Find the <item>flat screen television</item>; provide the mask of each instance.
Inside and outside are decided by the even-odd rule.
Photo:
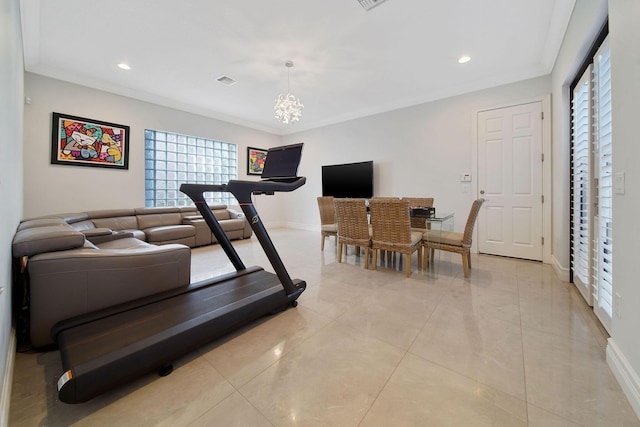
[[[359,162],[346,164],[328,165],[322,166],[322,190],[323,196],[332,196],[338,198],[369,198],[373,197],[373,161]]]

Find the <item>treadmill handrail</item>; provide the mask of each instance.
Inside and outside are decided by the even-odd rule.
[[[240,270],[245,268],[243,263],[213,214],[204,197],[204,192],[231,192],[237,199],[244,214],[263,249],[282,285],[287,295],[292,295],[301,292],[300,288],[293,282],[273,244],[251,200],[251,194],[256,193],[286,192],[295,190],[306,183],[306,177],[300,177],[291,182],[281,181],[246,181],[232,180],[227,185],[205,184],[181,184],[180,191],[186,194],[191,198],[216,237],[236,269]]]
[[[299,177],[292,181],[280,181],[276,180],[270,181],[254,181],[232,180],[225,184],[181,184],[180,191],[188,195],[194,202],[199,201],[204,201],[203,193],[208,192],[231,192],[241,204],[246,203],[251,203],[251,194],[267,194],[275,192],[291,192],[302,186],[306,183],[306,177]]]

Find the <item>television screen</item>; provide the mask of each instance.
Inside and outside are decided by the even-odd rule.
[[[322,166],[322,190],[323,196],[332,196],[338,198],[369,198],[373,197],[373,161],[366,161],[364,162]]]

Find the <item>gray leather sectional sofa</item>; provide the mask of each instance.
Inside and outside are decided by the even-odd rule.
[[[113,232],[120,233],[132,233],[132,237],[154,244],[180,243],[192,247],[207,245],[218,242],[195,207],[161,207],[159,208],[138,208],[90,211],[82,213],[58,215],[75,229],[81,231],[90,240],[95,243],[105,240],[111,240]],[[232,210],[225,205],[210,205],[211,209],[230,240],[252,237],[252,230],[243,213]]]
[[[107,210],[43,217],[22,222],[14,236],[12,249],[17,268],[21,268],[26,281],[24,303],[28,304],[29,320],[29,336],[33,347],[42,347],[55,343],[50,331],[57,322],[177,288],[190,286],[191,247],[206,245],[217,242],[210,230],[195,208],[183,207],[179,208],[148,208]],[[230,240],[251,237],[252,231],[243,215],[220,205],[211,207]]]

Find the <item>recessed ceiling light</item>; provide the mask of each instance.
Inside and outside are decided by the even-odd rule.
[[[116,65],[121,69],[126,70],[130,70],[131,68],[128,64],[124,63],[120,63]]]
[[[463,56],[458,59],[458,63],[462,64],[465,63],[469,62],[472,59],[470,58],[472,57],[464,55],[466,56]]]

